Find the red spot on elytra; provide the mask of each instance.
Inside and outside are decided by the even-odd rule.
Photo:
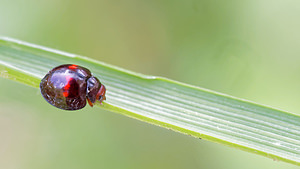
[[[73,79],[69,76],[66,76],[67,83],[64,87],[63,90],[64,88],[63,95],[65,97],[67,97],[69,95],[69,91],[71,84],[70,86],[70,81]]]
[[[68,67],[70,69],[77,69],[78,65],[73,64]]]

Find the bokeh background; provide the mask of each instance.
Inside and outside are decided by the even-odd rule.
[[[299,114],[300,87],[300,1],[292,0],[254,0],[244,1],[234,0],[222,1],[188,0],[184,1],[176,0],[147,0],[143,1],[135,0],[122,1],[114,0],[0,0],[0,35],[7,36],[42,45],[82,55],[145,74],[162,76],[257,102]],[[286,163],[277,161],[236,149],[187,136],[97,108],[86,107],[83,111],[67,112],[56,109],[44,101],[38,90],[0,77],[0,169],[80,169],[87,168],[158,169],[204,168],[209,169],[251,169],[255,168],[274,169],[295,169],[299,167]]]

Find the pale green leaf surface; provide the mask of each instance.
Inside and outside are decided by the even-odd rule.
[[[101,79],[101,81],[107,88],[107,100],[100,107],[111,111],[116,112],[144,121],[174,130],[183,133],[208,140],[236,147],[248,151],[263,155],[274,159],[288,162],[299,165],[300,163],[300,117],[292,114],[239,99],[204,89],[192,86],[164,78],[144,75],[132,72],[94,60],[80,56],[59,51],[43,47],[8,38],[0,38],[0,76],[24,83],[34,87],[38,87],[41,78],[51,69],[61,64],[72,63],[81,65],[90,69],[95,76]]]

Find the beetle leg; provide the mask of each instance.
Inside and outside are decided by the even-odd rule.
[[[92,108],[93,106],[93,104],[89,98],[87,98],[88,103]]]

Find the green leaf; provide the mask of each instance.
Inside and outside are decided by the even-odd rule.
[[[102,83],[107,87],[107,99],[103,105],[98,105],[99,107],[167,128],[189,135],[207,140],[224,144],[269,157],[273,159],[280,160],[300,165],[300,117],[292,114],[222,94],[178,82],[164,78],[139,74],[84,57],[59,51],[36,45],[8,38],[0,38],[0,76],[24,83],[34,87],[38,87],[40,80],[50,69],[61,64],[69,63],[78,64],[88,68],[92,71],[95,76],[100,78]]]

